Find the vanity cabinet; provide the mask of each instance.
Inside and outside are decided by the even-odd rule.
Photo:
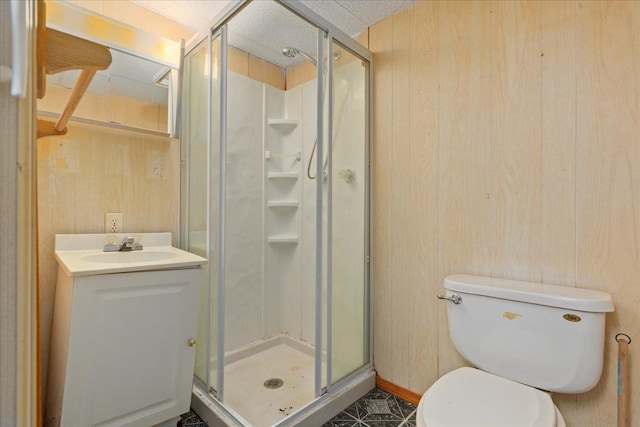
[[[46,424],[50,426],[132,426],[149,427],[189,411],[193,375],[198,315],[198,301],[202,277],[200,266],[180,269],[102,274],[72,277],[59,266],[55,303],[46,416]]]

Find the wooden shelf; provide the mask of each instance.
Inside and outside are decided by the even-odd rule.
[[[54,74],[69,70],[80,70],[80,74],[62,113],[54,125],[46,121],[38,121],[37,138],[53,135],[63,135],[67,133],[66,126],[98,70],[105,70],[111,65],[112,57],[108,47],[50,28],[45,28],[38,36],[38,51],[37,56],[40,62],[37,66],[39,73]],[[44,97],[46,89],[46,80],[43,74],[37,77],[38,87],[38,94],[40,98]]]
[[[299,237],[294,235],[271,235],[273,236],[268,236],[267,241],[270,244],[289,244],[294,245],[298,244],[299,240]]]
[[[97,126],[120,130],[169,138],[171,140],[175,140],[169,133],[134,127],[111,122],[106,122],[78,117],[71,117],[69,121],[88,125]],[[63,135],[67,133],[67,128],[60,132],[55,131],[55,123],[48,119],[56,120],[61,116],[58,114],[41,110],[37,110],[37,128],[38,132],[37,137],[47,136],[55,134],[58,135]]]

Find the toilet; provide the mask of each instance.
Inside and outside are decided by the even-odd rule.
[[[462,367],[446,374],[436,381],[421,398],[416,415],[417,427],[566,427],[563,417],[551,399],[551,393],[582,393],[594,388],[601,377],[604,349],[605,314],[614,311],[613,299],[604,292],[568,287],[467,275],[453,275],[444,279],[445,295],[438,295],[447,305],[448,321],[452,343],[462,357],[474,367]]]

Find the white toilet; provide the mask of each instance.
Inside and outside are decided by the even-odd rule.
[[[548,392],[574,394],[588,391],[596,385],[601,377],[604,347],[605,313],[615,310],[611,298],[607,293],[583,289],[466,275],[454,275],[445,279],[446,295],[437,297],[447,300],[450,335],[456,349],[466,360],[477,368],[459,368],[445,375],[435,382],[420,400],[416,416],[418,427],[566,427],[565,422]]]

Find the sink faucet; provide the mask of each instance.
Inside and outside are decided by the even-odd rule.
[[[127,236],[122,240],[120,244],[119,251],[131,251],[133,250],[134,238],[131,236]]]
[[[114,235],[112,240],[107,240],[107,241],[103,249],[104,252],[114,252],[118,251],[122,252],[143,250],[143,245],[132,236],[128,236],[122,239],[122,241],[117,245],[115,240],[116,236]]]

